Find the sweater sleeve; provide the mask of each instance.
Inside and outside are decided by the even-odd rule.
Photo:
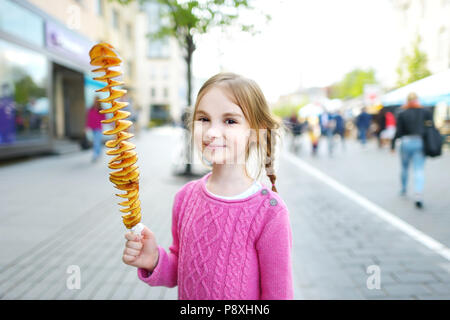
[[[276,216],[270,220],[265,226],[256,244],[260,269],[261,300],[282,300],[293,299],[292,264],[291,258],[292,244],[292,234],[289,219],[289,214],[287,208],[285,207],[274,214]]]
[[[159,258],[156,266],[152,273],[147,270],[142,268],[138,268],[138,278],[151,286],[164,286],[172,288],[177,285],[178,275],[178,257],[179,241],[177,228],[179,211],[181,203],[181,192],[176,194],[172,210],[172,234],[173,240],[172,244],[169,248],[169,254],[160,246],[158,246]]]

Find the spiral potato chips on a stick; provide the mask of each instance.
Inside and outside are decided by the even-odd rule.
[[[106,152],[106,153],[115,157],[109,161],[108,167],[116,171],[110,172],[110,181],[114,184],[116,188],[127,193],[116,195],[126,200],[118,203],[125,208],[119,210],[125,215],[121,215],[125,226],[133,231],[141,232],[135,229],[141,220],[141,212],[139,196],[139,171],[136,163],[138,159],[134,144],[130,142],[125,141],[135,136],[127,131],[131,126],[132,122],[126,119],[130,114],[130,112],[121,110],[127,106],[128,102],[116,101],[126,93],[126,90],[112,88],[125,84],[121,81],[111,80],[123,74],[119,71],[110,69],[112,67],[116,67],[120,66],[121,60],[114,47],[106,43],[100,43],[93,46],[89,53],[91,61],[91,65],[100,67],[92,71],[95,72],[104,72],[104,75],[94,78],[94,80],[106,82],[106,86],[95,91],[109,93],[108,97],[97,100],[100,102],[111,104],[109,108],[101,110],[100,113],[113,113],[112,117],[101,122],[104,123],[114,123],[115,127],[110,130],[104,131],[103,134],[115,136],[115,139],[110,140],[105,143],[106,147],[113,149]]]

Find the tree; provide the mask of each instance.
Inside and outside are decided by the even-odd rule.
[[[360,96],[364,93],[364,86],[367,84],[373,84],[377,83],[375,75],[375,71],[372,69],[364,70],[357,68],[350,72],[345,75],[342,80],[337,83],[333,84],[330,89],[330,98],[346,99],[353,98]]]
[[[191,107],[192,85],[192,60],[193,54],[196,49],[195,40],[196,36],[207,33],[214,27],[220,27],[222,28],[233,25],[238,27],[242,31],[254,34],[258,32],[256,32],[253,25],[248,24],[236,23],[242,10],[250,11],[255,9],[251,4],[252,0],[199,0],[195,1],[179,0],[139,0],[140,3],[151,2],[159,4],[161,8],[160,13],[160,20],[167,22],[161,25],[157,31],[149,35],[152,39],[157,40],[172,37],[176,39],[183,50],[187,68],[186,72],[187,88],[187,105]],[[135,0],[115,0],[120,3],[127,4]],[[270,20],[270,15],[264,15],[266,20]]]
[[[212,28],[217,27],[225,28],[232,25],[237,27],[244,32],[256,33],[253,25],[248,24],[236,23],[242,10],[250,11],[256,9],[250,4],[253,0],[198,0],[194,1],[182,0],[140,0],[140,3],[151,2],[159,4],[161,8],[160,13],[160,19],[166,23],[162,24],[157,31],[150,35],[151,38],[156,40],[171,37],[175,38],[184,52],[184,58],[186,62],[187,98],[187,107],[192,107],[191,95],[192,97],[192,60],[193,54],[196,49],[195,38],[199,35],[209,32]],[[191,170],[189,158],[186,165],[185,174],[189,175]],[[135,0],[115,0],[124,5]],[[264,15],[266,21],[270,20],[270,15]]]
[[[400,87],[431,75],[431,72],[427,68],[428,57],[426,53],[420,50],[421,37],[418,35],[412,44],[411,53],[409,54],[404,51],[400,60],[397,70],[398,79],[397,83],[398,87]]]

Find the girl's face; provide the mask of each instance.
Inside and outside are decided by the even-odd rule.
[[[224,89],[214,86],[208,90],[198,104],[194,120],[194,140],[198,150],[201,150],[202,157],[212,164],[245,164],[245,156],[246,148],[250,134],[250,127],[240,107],[231,101]]]

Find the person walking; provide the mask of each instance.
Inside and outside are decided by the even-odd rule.
[[[425,121],[432,120],[432,116],[430,112],[426,110],[419,104],[419,100],[417,94],[413,92],[407,96],[407,103],[402,108],[398,115],[396,132],[391,144],[391,151],[395,153],[395,143],[397,139],[401,139],[400,153],[401,165],[401,196],[407,195],[408,171],[411,161],[413,166],[414,190],[414,197],[416,208],[423,208],[424,174],[424,169],[425,157],[423,149],[424,147],[422,138],[425,128]]]
[[[345,150],[345,125],[346,127],[345,121],[342,115],[341,116],[341,111],[337,111],[334,115],[333,117],[335,121],[335,127],[334,134],[339,135],[342,148],[342,150]]]
[[[364,107],[361,112],[358,116],[356,120],[356,124],[358,131],[358,136],[360,140],[362,145],[365,145],[367,140],[367,133],[370,126],[371,120],[371,115],[367,113],[366,108]]]
[[[381,143],[381,147],[382,147],[386,144],[387,144],[394,138],[396,130],[396,121],[395,117],[393,113],[389,111],[387,111],[384,116],[385,120],[385,129],[381,131],[380,135]]]
[[[302,124],[298,119],[296,112],[294,111],[288,121],[288,125],[290,130],[291,130],[292,138],[290,148],[294,153],[297,153],[299,148],[300,141],[299,140],[300,135],[301,137],[302,129]]]
[[[95,97],[94,102],[92,106],[88,111],[86,119],[86,128],[92,131],[93,147],[93,154],[92,161],[94,162],[98,160],[100,156],[102,148],[102,135],[103,137],[102,129],[102,125],[101,121],[106,119],[105,115],[99,112],[102,108],[100,102],[98,101],[99,97]]]

